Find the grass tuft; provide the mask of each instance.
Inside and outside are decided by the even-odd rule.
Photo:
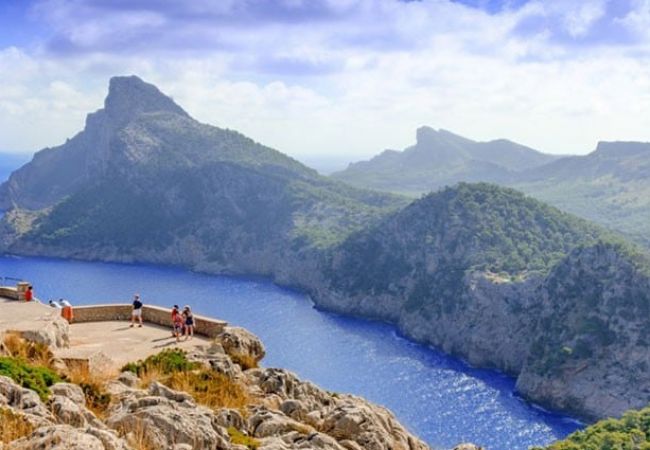
[[[106,383],[115,377],[115,373],[105,372],[92,372],[86,367],[78,367],[70,370],[66,377],[69,382],[79,385],[84,393],[87,407],[98,417],[102,419],[106,418],[106,413],[111,402],[111,395],[106,391],[105,387]]]
[[[235,428],[232,426],[227,429],[227,431],[230,437],[231,443],[238,445],[242,445],[246,447],[251,450],[257,450],[260,445],[260,441],[245,434]]]
[[[38,365],[47,367],[49,366],[53,356],[47,345],[41,343],[29,341],[23,338],[19,333],[13,332],[7,332],[3,338],[3,346],[8,356],[25,360]]]
[[[193,396],[198,403],[213,409],[226,408],[236,409],[245,414],[247,405],[251,403],[246,388],[240,383],[231,379],[225,375],[214,371],[210,369],[201,369],[203,370],[188,372],[178,372],[173,374],[162,382],[172,389],[186,392]]]
[[[233,353],[229,355],[232,361],[240,366],[244,370],[252,369],[258,367],[258,363],[256,359],[249,355]]]
[[[7,444],[10,442],[28,435],[33,431],[33,426],[28,422],[25,419],[22,415],[16,413],[8,408],[0,407],[0,444]]]

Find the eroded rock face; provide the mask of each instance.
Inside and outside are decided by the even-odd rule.
[[[31,425],[37,427],[53,423],[55,419],[36,393],[28,389],[23,388],[15,383],[12,379],[4,376],[0,376],[0,405],[9,407],[22,414]]]
[[[126,434],[140,435],[148,443],[155,448],[166,449],[172,444],[190,444],[193,448],[206,449],[229,449],[229,439],[223,429],[219,426],[217,418],[212,411],[207,408],[197,405],[188,394],[172,390],[154,382],[148,391],[126,391],[119,396],[117,404],[113,406],[106,421],[108,426]]]
[[[257,363],[265,356],[265,349],[263,344],[259,338],[244,328],[227,326],[222,333],[218,335],[215,341],[221,344],[227,354],[236,361],[240,357],[247,357]]]
[[[67,321],[62,318],[57,316],[46,322],[43,326],[35,327],[34,329],[22,331],[20,333],[23,338],[27,340],[44,344],[54,349],[57,348],[67,348],[69,345],[69,325]]]
[[[130,450],[126,443],[111,433],[106,431],[100,431],[90,428],[77,428],[67,425],[53,425],[39,428],[29,435],[25,437],[12,442],[6,446],[6,450],[32,450],[37,449],[60,450]]]
[[[285,370],[277,369],[257,369],[246,372],[249,381],[263,393],[267,405],[271,406],[278,405],[279,412],[266,409],[258,410],[249,420],[251,431],[255,436],[264,437],[278,434],[282,436],[294,431],[304,436],[320,433],[334,439],[339,445],[349,449],[384,450],[400,449],[409,450],[427,450],[428,446],[407,432],[388,410],[372,404],[358,397],[347,395],[333,395],[308,382],[301,381],[293,374]]]

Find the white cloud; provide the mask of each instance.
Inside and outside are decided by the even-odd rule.
[[[604,15],[604,2],[534,2],[521,9],[494,15],[443,0],[403,3],[386,0],[330,0],[322,4],[333,14],[328,20],[264,20],[239,26],[208,20],[180,18],[177,11],[160,12],[144,27],[150,30],[170,30],[166,39],[202,39],[186,49],[165,47],[139,38],[141,21],[151,13],[143,10],[124,23],[124,11],[105,10],[102,21],[88,6],[79,13],[69,6],[80,2],[46,1],[39,10],[62,36],[81,46],[65,56],[53,50],[0,49],[0,113],[0,148],[32,150],[61,142],[81,128],[86,113],[101,107],[110,75],[135,73],[156,84],[201,121],[240,130],[255,139],[294,155],[337,153],[352,159],[388,148],[402,148],[414,141],[415,128],[423,124],[446,128],[476,139],[507,137],[546,151],[583,153],[593,149],[598,139],[650,140],[650,79],[647,36],[627,46],[603,45],[572,48],[557,42],[549,29],[523,35],[515,30],[530,17],[554,17],[568,35],[583,39]],[[216,3],[192,2],[192,14],[218,17],[238,7],[239,3],[220,3],[221,9],[208,8]],[[648,0],[636,0],[636,8],[622,20],[639,27],[650,17]],[[138,38],[133,47],[116,49],[109,31],[128,42],[132,35]],[[304,7],[308,2],[283,3],[294,11]],[[74,22],[77,13],[89,16],[82,27]]]

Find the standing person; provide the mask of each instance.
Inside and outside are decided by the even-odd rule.
[[[178,311],[174,318],[173,327],[173,334],[176,339],[176,342],[180,342],[180,337],[184,332],[184,316],[179,312]]]
[[[61,305],[62,309],[62,317],[65,318],[70,324],[73,320],[74,316],[73,309],[71,303],[67,300],[61,298],[58,303]]]
[[[183,311],[183,316],[185,320],[185,340],[192,339],[194,332],[194,318],[192,313],[190,307],[186,305]]]
[[[173,305],[172,311],[171,311],[172,331],[172,336],[176,336],[176,319],[180,316],[181,316],[178,305]],[[181,324],[182,322],[182,317],[181,319]]]
[[[143,305],[138,294],[135,294],[134,299],[132,306],[131,322],[130,327],[134,326],[136,318],[139,322],[138,328],[143,326],[142,311]]]
[[[25,297],[24,297],[26,302],[29,302],[33,300],[33,288],[30,284],[27,288],[27,289],[25,292]]]

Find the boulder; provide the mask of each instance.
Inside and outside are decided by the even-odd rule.
[[[133,390],[126,391],[116,397],[117,402],[109,410],[108,417],[105,423],[111,428],[117,430],[122,434],[138,436],[152,448],[168,449],[171,442],[175,445],[185,444],[198,449],[229,449],[229,439],[225,431],[219,426],[217,417],[210,409],[197,405],[188,394],[175,391],[153,382],[149,391]]]
[[[384,408],[371,404],[360,398],[346,395],[341,398],[335,408],[324,411],[322,424],[319,430],[341,441],[349,441],[357,443],[360,447],[366,450],[391,450],[396,448],[414,450],[429,450],[428,446],[406,431],[390,412]]]
[[[463,443],[458,445],[452,450],[484,450],[484,448],[470,443]]]
[[[90,428],[75,428],[68,425],[55,425],[39,428],[27,436],[12,442],[5,447],[5,450],[32,450],[37,449],[60,450],[129,450],[128,444],[113,434],[105,431],[101,431]]]
[[[245,429],[246,423],[239,411],[232,409],[226,408],[222,408],[215,413],[216,417],[216,421],[218,425],[226,429],[233,427],[239,430]]]
[[[215,343],[221,344],[226,353],[236,362],[245,362],[244,365],[254,362],[255,366],[265,355],[265,350],[264,346],[259,338],[244,328],[226,326],[222,332],[215,338]],[[241,367],[245,369],[249,367]]]
[[[61,317],[55,316],[44,325],[31,330],[20,331],[20,335],[25,339],[29,341],[41,343],[46,345],[52,349],[63,348],[69,347],[69,323]]]
[[[248,420],[248,427],[252,435],[259,438],[279,436],[293,432],[298,432],[304,434],[309,434],[314,430],[310,427],[296,421],[277,411],[270,410],[264,407],[256,407],[252,415]]]
[[[86,401],[84,393],[80,386],[70,383],[56,383],[50,387],[50,391],[51,391],[53,395],[65,397],[69,399],[74,403],[80,406],[86,406]]]
[[[120,374],[118,378],[118,381],[128,387],[132,388],[136,388],[138,385],[140,380],[139,379],[134,373],[129,371],[125,371]]]
[[[23,414],[28,422],[36,427],[48,425],[54,422],[54,418],[35,392],[17,385],[12,379],[4,376],[0,376],[0,403],[12,408]]]

